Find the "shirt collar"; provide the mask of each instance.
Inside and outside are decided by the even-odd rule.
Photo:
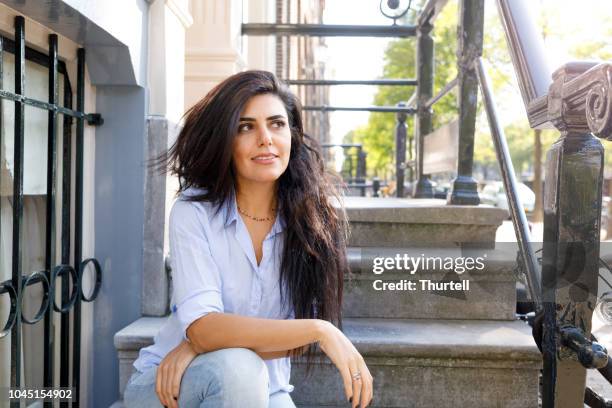
[[[228,226],[238,219],[239,215],[235,193],[233,190],[231,196],[228,203],[225,207],[225,213],[224,211],[225,221],[225,226]],[[277,216],[270,232],[270,236],[272,236],[283,231],[286,227],[286,223],[278,210],[277,211]]]

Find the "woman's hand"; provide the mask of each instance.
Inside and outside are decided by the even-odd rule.
[[[325,321],[319,343],[321,350],[328,356],[338,369],[342,377],[347,398],[351,402],[351,406],[363,408],[369,405],[373,396],[373,379],[367,367],[363,358],[350,341],[339,329],[329,322]]]
[[[181,380],[184,372],[194,358],[198,355],[187,341],[183,340],[179,345],[167,354],[158,367],[156,381],[156,392],[162,405],[171,408],[178,408],[178,400]]]

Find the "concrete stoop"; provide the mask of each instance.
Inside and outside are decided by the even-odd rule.
[[[538,397],[538,375],[541,364],[541,357],[532,339],[529,326],[520,321],[466,320],[426,320],[345,318],[343,330],[364,357],[374,378],[375,396],[372,406],[387,407],[505,407],[536,408]],[[305,358],[297,358],[292,361],[291,382],[295,387],[292,397],[298,406],[311,407],[346,406],[340,376],[335,366],[325,356],[320,355],[321,362],[314,366],[310,376],[305,380]],[[166,318],[141,318],[115,335],[115,343],[120,361],[121,393],[132,370],[131,366],[140,348],[149,344]]]
[[[363,355],[374,377],[374,398],[372,407],[471,407],[537,408],[538,404],[538,377],[541,364],[541,356],[532,338],[530,328],[526,323],[515,320],[516,294],[516,278],[513,271],[516,261],[516,253],[505,253],[495,248],[495,231],[507,216],[507,211],[487,206],[449,206],[442,200],[377,199],[347,196],[344,203],[352,231],[349,241],[349,262],[353,273],[351,280],[346,280],[343,304],[344,332]],[[489,249],[485,269],[458,275],[455,270],[422,270],[417,277],[402,270],[388,269],[381,275],[372,273],[372,258],[406,252],[422,246],[462,256],[471,250],[470,244]],[[296,386],[292,396],[299,407],[322,407],[347,406],[339,373],[327,356],[319,355],[321,362],[314,367],[309,377],[305,378],[305,360],[302,356],[292,361],[291,383]],[[122,394],[140,348],[149,345],[166,317],[143,317],[118,332],[114,338],[120,362],[120,389]],[[387,282],[425,278],[435,281],[470,280],[470,290],[461,292],[397,291],[375,291],[372,285],[377,278]]]
[[[538,377],[541,366],[541,356],[532,338],[529,326],[520,321],[423,320],[367,319],[347,318],[344,322],[344,331],[364,357],[374,379],[374,390],[373,407],[471,407],[537,408],[538,404]],[[296,386],[292,396],[298,407],[347,407],[340,375],[334,365],[326,358],[322,364],[315,364],[309,377],[305,378],[305,358],[298,358],[292,364],[292,384]]]
[[[486,205],[447,205],[443,199],[417,199],[354,197],[345,197],[344,202],[347,217],[350,222],[351,232],[348,244],[353,247],[404,247],[419,244],[441,247],[447,244],[452,245],[458,242],[488,243],[492,249],[495,244],[495,232],[508,215],[506,210]]]

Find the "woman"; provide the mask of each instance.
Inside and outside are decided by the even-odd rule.
[[[141,349],[124,395],[125,407],[177,406],[193,407],[295,407],[289,394],[295,388],[290,383],[290,357],[306,353],[309,369],[317,344],[337,367],[342,378],[347,399],[355,407],[368,405],[372,398],[372,377],[362,357],[337,326],[341,328],[342,282],[348,270],[346,258],[347,225],[330,203],[330,197],[337,196],[324,171],[322,160],[312,139],[304,134],[299,101],[271,73],[263,71],[245,71],[229,77],[186,113],[184,126],[168,155],[157,160],[161,168],[179,176],[179,195],[170,212],[169,235],[173,280],[172,313],[155,338],[154,345]]]

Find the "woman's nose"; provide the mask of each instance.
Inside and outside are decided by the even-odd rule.
[[[268,129],[264,127],[260,130],[259,135],[259,145],[271,145],[272,143],[272,136]]]

